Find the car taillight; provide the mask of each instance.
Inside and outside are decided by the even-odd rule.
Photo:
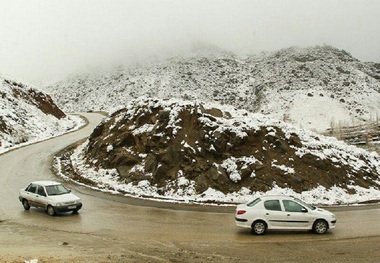
[[[238,210],[236,214],[238,215],[242,215],[243,214],[247,212],[244,210]]]

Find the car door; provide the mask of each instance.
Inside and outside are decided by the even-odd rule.
[[[32,183],[25,189],[25,197],[28,201],[31,206],[37,206],[36,201],[37,189],[37,185]]]
[[[291,200],[282,200],[284,208],[286,213],[287,219],[286,224],[289,228],[293,228],[302,229],[308,228],[311,222],[311,216],[307,209],[307,208],[296,202]]]
[[[44,187],[41,185],[37,185],[37,190],[36,194],[35,199],[36,206],[45,208],[47,205],[47,196]]]
[[[268,228],[283,228],[283,227],[286,223],[287,217],[285,213],[282,209],[280,201],[278,199],[274,199],[272,200],[267,200],[264,202],[265,214],[265,218],[268,223]]]

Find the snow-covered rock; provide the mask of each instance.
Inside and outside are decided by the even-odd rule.
[[[78,119],[73,117],[68,116],[58,108],[52,100],[50,96],[28,85],[7,79],[0,78],[0,141],[1,143],[0,152],[19,144],[34,142],[63,133],[77,126]]]
[[[243,110],[237,110],[230,106],[202,102],[198,101],[194,102],[173,99],[163,100],[143,97],[132,101],[125,107],[115,112],[95,129],[87,141],[75,150],[68,165],[74,167],[75,175],[63,175],[80,181],[89,182],[102,190],[136,196],[160,198],[175,200],[205,202],[242,202],[264,193],[278,193],[295,195],[314,203],[330,204],[365,201],[377,198],[380,193],[380,156],[346,144],[333,138],[324,136],[292,126],[287,123]]]

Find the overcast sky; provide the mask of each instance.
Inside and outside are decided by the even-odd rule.
[[[380,62],[380,0],[86,0],[0,0],[0,75],[31,83],[53,81],[72,73],[109,67],[143,57],[173,55],[190,47],[195,42],[209,43],[237,53],[257,53],[264,50],[271,51],[295,45],[300,47],[328,44],[347,51],[360,60]]]

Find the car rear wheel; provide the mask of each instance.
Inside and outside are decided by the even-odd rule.
[[[29,210],[30,209],[30,205],[28,201],[29,200],[23,199],[22,204],[25,210]]]
[[[266,230],[267,230],[267,226],[265,222],[263,221],[257,221],[252,224],[251,233],[252,233],[256,235],[261,235],[265,234]]]
[[[55,215],[55,211],[53,207],[50,205],[47,207],[47,211],[48,215],[53,216]]]
[[[324,234],[326,233],[328,229],[328,225],[326,221],[324,220],[318,220],[314,223],[313,228],[313,232],[317,234]]]

